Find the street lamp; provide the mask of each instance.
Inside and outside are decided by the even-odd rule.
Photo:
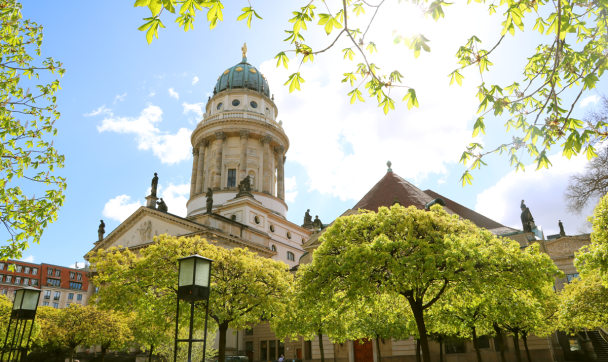
[[[33,287],[25,287],[20,289],[16,290],[13,306],[11,313],[1,357],[0,361],[4,361],[4,354],[8,352],[8,361],[12,361],[14,352],[16,360],[25,360],[28,350],[41,290]],[[28,321],[31,321],[26,343],[25,347],[21,347],[27,327]],[[10,343],[8,339],[11,334],[11,327],[16,320],[12,334]],[[19,357],[20,351],[22,356]]]
[[[207,334],[207,325],[209,305],[211,267],[213,260],[197,255],[190,256],[178,259],[179,265],[179,269],[177,299],[177,310],[174,355],[174,362],[177,362],[177,352],[178,342],[188,342],[188,357],[187,361],[191,362],[192,346],[192,342],[203,342],[203,362],[205,358]],[[206,300],[206,309],[204,335],[204,340],[193,339],[194,315],[194,302]],[[191,304],[189,330],[189,335],[188,339],[178,339],[179,323],[179,300],[189,301]]]

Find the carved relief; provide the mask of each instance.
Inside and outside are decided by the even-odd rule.
[[[252,156],[257,157],[257,153],[256,150],[252,149],[247,149],[247,154],[248,156]]]
[[[148,220],[143,222],[138,230],[140,234],[140,239],[141,243],[145,243],[149,241],[152,241],[152,224],[151,220]]]
[[[547,245],[548,253],[551,257],[562,257],[571,256],[582,247],[591,243],[591,242],[589,237],[583,238],[573,238],[563,237]]]

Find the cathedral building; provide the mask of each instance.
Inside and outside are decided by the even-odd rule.
[[[206,106],[204,115],[191,135],[193,155],[190,195],[187,205],[187,215],[183,217],[172,214],[169,206],[156,196],[158,177],[153,178],[151,195],[146,198],[147,202],[107,235],[101,224],[99,238],[91,251],[113,247],[125,247],[135,252],[153,243],[153,238],[161,234],[180,236],[200,236],[228,248],[247,248],[261,256],[283,261],[294,272],[299,264],[311,263],[313,251],[320,245],[320,237],[328,226],[317,219],[313,223],[307,211],[303,226],[297,225],[287,220],[288,207],[285,201],[284,165],[290,145],[288,136],[277,116],[279,112],[264,75],[247,61],[245,50],[241,62],[221,72]],[[395,203],[425,209],[436,203],[443,205],[448,212],[456,214],[496,234],[516,240],[523,248],[538,242],[542,251],[549,252],[542,227],[535,225],[529,210],[522,201],[522,231],[502,225],[431,190],[423,191],[391,171],[390,162],[387,172],[373,188],[352,208],[345,211],[342,216],[354,214],[361,208],[374,211],[383,206],[389,207]],[[282,353],[288,358],[320,361],[319,341],[296,340],[281,342],[270,329],[268,322],[253,326],[252,330],[228,332],[227,355],[249,356],[249,362],[276,361]],[[376,346],[369,341],[350,341],[344,344],[334,344],[324,335],[324,354],[327,362],[378,362]],[[528,343],[534,361],[564,361],[561,346],[567,347],[555,335],[549,338],[530,337]],[[382,360],[400,362],[415,361],[415,340],[385,340],[380,344]],[[447,361],[473,360],[474,351],[470,342],[446,346],[445,352],[463,357],[448,356]],[[480,338],[483,354],[498,361],[498,345],[490,338]],[[562,245],[571,239],[550,241],[549,248],[565,253],[560,260],[566,260],[573,251]],[[513,341],[505,340],[509,354],[513,357]],[[430,353],[439,356],[439,345],[432,344]],[[577,238],[577,244],[584,245],[588,239]],[[571,275],[576,271],[562,262]]]

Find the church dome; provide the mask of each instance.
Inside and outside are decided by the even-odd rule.
[[[254,67],[251,64],[247,63],[247,58],[244,56],[241,62],[226,70],[220,75],[214,88],[214,94],[221,92],[227,89],[248,89],[260,92],[269,97],[269,87],[267,82],[263,75]]]

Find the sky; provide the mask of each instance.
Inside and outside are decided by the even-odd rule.
[[[558,220],[562,220],[568,234],[577,234],[585,219],[565,212],[563,194],[570,173],[583,171],[586,161],[582,156],[568,161],[555,149],[551,151],[552,169],[534,172],[533,159],[525,158],[526,171],[515,173],[504,156],[488,156],[489,166],[473,172],[474,185],[463,188],[458,180],[465,169],[458,161],[471,136],[478,104],[475,94],[481,76],[474,69],[465,72],[464,86],[449,86],[448,74],[457,67],[454,54],[474,34],[489,46],[499,38],[501,18],[487,16],[484,6],[458,4],[445,9],[446,17],[437,23],[421,19],[413,8],[393,1],[381,9],[366,38],[375,42],[380,53],[367,56],[382,69],[398,69],[404,76],[404,83],[416,89],[421,107],[408,111],[401,90],[395,90],[396,110],[385,116],[373,98],[350,106],[349,86],[341,81],[345,72],[353,71],[360,60],[343,60],[341,50],[349,45],[347,39],[340,39],[333,48],[301,66],[300,72],[305,79],[301,91],[292,93],[283,85],[298,63],[292,58],[290,70],[276,67],[275,55],[290,46],[283,41],[291,12],[306,4],[302,1],[253,1],[253,6],[265,20],[254,19],[251,29],[235,20],[243,3],[226,2],[224,21],[211,31],[202,13],[196,21],[194,29],[187,32],[177,28],[172,16],[162,18],[167,28],[160,31],[160,37],[148,46],[144,33],[137,30],[149,13],[146,8],[133,8],[132,1],[106,1],[102,8],[95,2],[23,1],[23,16],[44,25],[43,58],[50,57],[63,62],[66,72],[57,95],[61,117],[56,126],[60,130],[53,146],[66,156],[66,167],[58,172],[67,179],[66,203],[55,222],[44,233],[40,245],[33,245],[22,254],[27,261],[69,265],[80,262],[96,241],[99,220],[106,221],[106,235],[144,203],[154,172],[160,174],[159,191],[172,213],[185,217],[192,163],[190,134],[202,117],[203,109],[221,72],[241,61],[241,46],[247,42],[249,62],[266,76],[290,142],[285,169],[288,220],[301,225],[306,208],[327,224],[358,202],[385,174],[390,159],[393,171],[424,190],[430,189],[503,224],[521,229],[519,203],[523,199],[546,234],[558,233]],[[519,79],[527,58],[540,40],[536,34],[519,34],[505,39],[494,54],[492,71],[483,80],[507,85]],[[403,44],[393,44],[393,30],[403,34],[420,31],[430,39],[431,53],[423,52],[417,60]],[[486,134],[474,139],[490,148],[510,139],[503,126],[507,118],[486,117]],[[600,81],[598,90],[584,92],[572,115],[579,119],[596,106],[607,85]],[[334,40],[316,26],[310,26],[305,35],[308,44],[319,50]],[[339,10],[336,1],[326,1],[332,12]],[[367,18],[350,20],[364,25]]]

